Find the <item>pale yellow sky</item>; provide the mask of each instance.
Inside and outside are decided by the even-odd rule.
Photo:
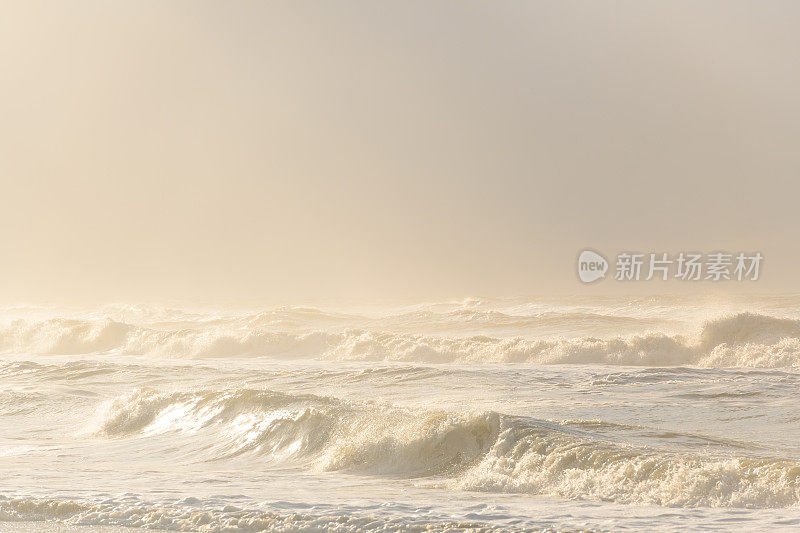
[[[721,290],[800,291],[796,265],[800,262],[800,181],[800,5],[796,2],[624,2],[81,2],[0,2],[0,293],[4,301],[83,301],[185,299],[280,299],[347,296],[420,296],[549,293],[618,290],[618,285],[581,286],[575,275],[574,258],[585,246],[604,251],[759,250],[766,256],[763,277],[754,287],[730,284]],[[661,292],[713,289],[677,283],[637,286],[635,290]]]

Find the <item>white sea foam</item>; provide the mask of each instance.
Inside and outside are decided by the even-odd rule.
[[[283,394],[264,390],[232,390],[161,393],[140,390],[112,401],[101,414],[100,431],[112,439],[126,436],[201,432],[195,442],[211,460],[247,453],[273,460],[300,462],[307,468],[355,472],[373,476],[444,477],[451,487],[471,490],[527,493],[567,498],[586,498],[604,501],[686,507],[700,506],[758,508],[796,506],[800,500],[800,462],[781,458],[711,457],[661,452],[613,443],[591,433],[553,423],[495,413],[456,414],[437,410],[410,410],[372,404],[356,404],[325,397]]]
[[[54,521],[73,526],[117,526],[164,531],[191,531],[201,533],[222,533],[272,531],[331,531],[344,533],[374,530],[390,532],[426,531],[461,532],[482,532],[497,529],[504,531],[515,531],[513,527],[494,528],[480,522],[390,518],[366,514],[355,515],[351,513],[274,512],[255,509],[243,509],[230,505],[217,508],[192,505],[198,503],[189,499],[188,505],[119,501],[108,499],[102,502],[91,502],[38,498],[6,498],[0,495],[0,524],[11,522],[23,522],[26,526],[38,529],[41,522],[50,523]]]
[[[683,530],[696,526],[770,531],[799,525],[800,450],[795,397],[800,378],[800,324],[796,298],[763,299],[733,308],[677,299],[542,302],[471,299],[401,307],[322,309],[302,306],[252,310],[164,308],[124,304],[85,311],[50,308],[0,309],[0,495],[0,521],[17,520],[19,532],[34,523],[112,527],[121,526],[212,531],[275,529],[403,530],[450,529],[473,525],[490,528]]]
[[[7,353],[68,354],[103,353],[173,357],[243,357],[310,358],[346,361],[402,361],[436,363],[482,363],[603,364],[661,366],[690,365],[710,367],[742,366],[747,367],[800,367],[800,321],[748,313],[742,313],[705,322],[696,334],[678,335],[655,332],[646,334],[610,337],[540,338],[475,336],[463,337],[439,336],[357,329],[295,333],[254,326],[260,319],[248,319],[246,323],[234,322],[222,326],[169,329],[141,326],[104,319],[57,318],[41,321],[18,320],[0,329],[0,351]]]

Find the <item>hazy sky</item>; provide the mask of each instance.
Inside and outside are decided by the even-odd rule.
[[[226,299],[285,299],[321,296],[420,296],[552,293],[620,289],[612,281],[592,289],[577,282],[573,261],[584,246],[604,251],[760,250],[766,257],[758,290],[800,291],[800,2],[563,2],[204,2],[198,1],[52,2],[1,2],[0,15],[0,300],[19,301]],[[638,285],[637,290],[669,292],[686,289],[686,284]]]

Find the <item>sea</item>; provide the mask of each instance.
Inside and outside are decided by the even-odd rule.
[[[799,531],[800,520],[800,296],[698,296],[461,298],[419,301],[300,302],[296,305],[191,305],[115,304],[91,306],[9,306],[0,308],[0,531],[104,532],[159,531]]]

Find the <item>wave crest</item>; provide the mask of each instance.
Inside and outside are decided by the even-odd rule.
[[[602,364],[651,366],[691,365],[712,367],[723,366],[800,367],[800,322],[758,314],[744,313],[706,322],[695,337],[659,333],[603,338],[590,337],[533,339],[480,336],[462,337],[431,336],[355,329],[334,332],[318,331],[303,333],[282,332],[249,325],[162,329],[132,325],[108,319],[54,319],[30,322],[18,320],[0,329],[0,353],[66,354],[103,353],[176,357],[260,357],[371,361],[399,361],[433,363],[487,363]]]
[[[113,438],[173,436],[175,432],[198,435],[190,442],[202,449],[207,460],[217,460],[245,454],[258,460],[291,461],[313,469],[351,471],[374,476],[426,477],[465,490],[517,492],[558,497],[686,507],[702,506],[759,508],[795,506],[800,502],[800,463],[792,460],[725,456],[720,458],[664,452],[614,443],[592,433],[555,423],[492,412],[464,414],[433,410],[414,410],[385,405],[351,403],[333,398],[244,389],[222,391],[206,390],[159,394],[141,390],[114,400],[102,415],[101,432]]]

